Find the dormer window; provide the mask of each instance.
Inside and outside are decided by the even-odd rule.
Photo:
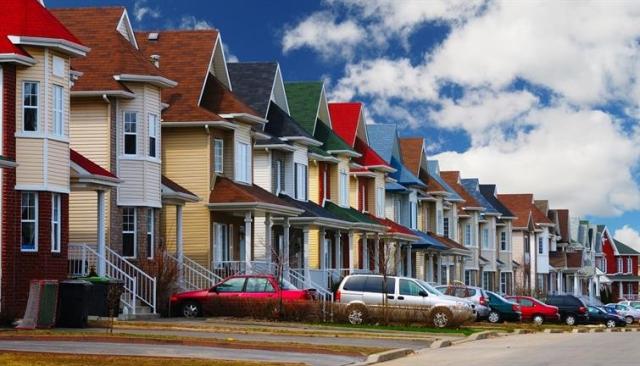
[[[39,82],[24,82],[23,87],[23,131],[35,132],[38,131],[39,107]]]
[[[124,154],[129,155],[137,155],[137,112],[124,112]]]

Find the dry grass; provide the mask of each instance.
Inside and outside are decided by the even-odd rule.
[[[97,365],[104,366],[155,366],[160,365],[183,366],[255,366],[298,365],[300,364],[255,362],[243,361],[213,360],[186,359],[170,358],[142,357],[91,355],[49,354],[23,353],[17,352],[2,352],[0,355],[0,365],[7,366],[93,366]]]

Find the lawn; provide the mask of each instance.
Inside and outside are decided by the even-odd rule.
[[[93,366],[97,365],[104,366],[155,366],[159,365],[184,366],[258,366],[295,365],[295,364],[255,362],[241,361],[185,359],[149,357],[136,357],[93,355],[44,354],[9,352],[2,352],[0,355],[0,365],[7,366]]]
[[[381,330],[411,332],[440,334],[461,335],[467,336],[481,331],[484,329],[477,329],[465,327],[457,328],[439,328],[419,326],[415,326],[407,325],[409,326],[397,325],[373,325],[369,324],[361,325],[354,325],[346,323],[333,323],[328,326],[335,327],[368,330]],[[326,322],[315,325],[327,326]]]

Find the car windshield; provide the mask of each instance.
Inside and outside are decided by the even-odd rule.
[[[487,291],[487,293],[494,297],[503,302],[515,302],[512,300],[508,300],[498,294],[493,292]]]
[[[297,287],[293,285],[293,284],[286,280],[282,280],[280,283],[280,286],[281,290],[297,290]]]
[[[424,281],[420,280],[417,280],[417,281],[420,285],[422,287],[429,293],[438,296],[440,296],[445,295],[441,291],[435,288],[428,283]]]

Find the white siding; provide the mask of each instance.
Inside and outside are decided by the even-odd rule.
[[[254,151],[254,183],[257,185],[270,192],[272,191],[272,172],[271,153],[264,150]]]

